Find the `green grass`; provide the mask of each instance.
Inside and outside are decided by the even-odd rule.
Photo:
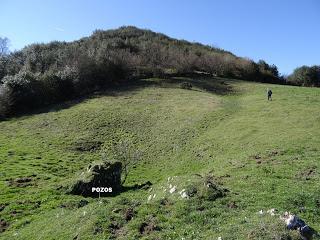
[[[164,239],[216,239],[220,236],[224,239],[275,239],[282,234],[290,234],[278,222],[278,217],[261,216],[256,213],[261,209],[277,208],[280,212],[289,211],[296,213],[311,226],[319,230],[320,181],[320,89],[252,83],[222,79],[180,79],[170,80],[148,79],[143,86],[121,91],[109,91],[97,94],[85,100],[54,106],[46,112],[14,118],[0,123],[0,205],[6,206],[0,213],[0,217],[10,224],[7,230],[0,234],[0,239]],[[142,157],[137,167],[130,172],[126,185],[131,186],[149,181],[153,183],[152,189],[127,191],[115,197],[100,199],[87,198],[89,204],[83,207],[76,206],[83,197],[68,195],[60,188],[73,179],[91,163],[100,160],[102,152],[108,152],[113,143],[128,139],[133,142],[136,149],[142,152]],[[197,179],[196,174],[206,175],[210,172],[224,188],[229,190],[225,197],[212,201],[195,198],[182,199],[177,192],[173,194],[164,191],[171,184],[181,190]],[[24,186],[9,185],[10,179],[29,176],[33,180]],[[195,87],[191,90],[179,89],[179,81],[191,81]],[[97,143],[102,148],[84,152],[77,150],[79,146],[91,146]],[[272,88],[274,94],[272,102],[266,101],[266,87]],[[135,214],[132,220],[126,221],[124,217],[127,210],[132,208]],[[139,230],[144,222],[149,224],[149,229],[142,234]],[[155,194],[155,198],[148,201],[148,197]],[[230,203],[235,203],[236,207],[230,208]]]

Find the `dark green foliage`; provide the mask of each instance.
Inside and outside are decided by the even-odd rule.
[[[117,85],[124,80],[129,81],[133,79],[153,76],[163,78],[169,75],[184,75],[196,72],[204,72],[211,75],[267,82],[281,82],[277,69],[274,65],[270,66],[262,60],[257,64],[251,60],[240,58],[226,51],[206,45],[173,39],[167,36],[147,30],[142,30],[135,27],[122,27],[118,29],[106,31],[97,30],[92,35],[70,43],[54,41],[48,44],[32,44],[19,51],[0,57],[0,98],[1,110],[0,115],[5,116],[27,111],[36,107],[69,99],[89,93],[101,88]],[[33,76],[31,81],[27,76]]]
[[[3,83],[0,87],[0,100],[1,110],[0,115],[10,115],[17,112],[25,111],[27,107],[36,107],[39,103],[41,91],[42,90],[41,83],[37,80],[37,76],[31,72],[25,71],[20,71],[19,73],[13,76],[5,76],[2,81]]]
[[[192,84],[187,82],[183,82],[180,84],[180,88],[190,90],[192,89]]]
[[[320,85],[320,66],[316,66],[316,65],[311,67],[305,66],[303,66],[295,69],[293,73],[288,77],[288,81],[290,84],[297,85],[308,86],[319,87]]]

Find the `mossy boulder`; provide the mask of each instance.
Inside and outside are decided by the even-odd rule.
[[[122,162],[103,162],[101,163],[96,163],[88,167],[86,171],[81,174],[80,175],[75,182],[71,184],[70,188],[68,189],[68,193],[76,195],[81,195],[85,197],[91,197],[112,196],[118,194],[121,190],[121,182]]]

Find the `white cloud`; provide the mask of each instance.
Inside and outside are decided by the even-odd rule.
[[[61,32],[64,32],[66,30],[64,29],[59,27],[55,27],[54,30]]]

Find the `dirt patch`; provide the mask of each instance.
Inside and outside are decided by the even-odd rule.
[[[149,220],[151,221],[145,222],[144,222],[140,225],[139,230],[140,234],[145,235],[147,235],[155,231],[160,231],[161,229],[160,227],[156,225],[155,221],[152,217],[152,219]]]
[[[165,206],[169,206],[173,205],[173,202],[169,199],[165,197],[165,198],[160,199],[160,205]]]
[[[235,201],[232,201],[227,204],[228,208],[234,209],[239,207],[238,206]]]
[[[314,166],[307,168],[299,172],[296,176],[297,179],[302,180],[310,180],[317,174],[316,169],[316,167]]]
[[[259,155],[254,155],[253,158],[257,160],[263,158]]]
[[[112,234],[115,234],[117,229],[118,230],[119,230],[121,226],[118,222],[114,221],[110,223],[112,224],[109,225],[109,229]]]
[[[6,206],[6,204],[1,204],[0,207],[0,212],[4,210]]]
[[[271,150],[267,152],[268,157],[273,157],[279,155],[283,155],[283,152],[279,150],[273,149],[275,150]]]
[[[96,151],[100,149],[102,144],[104,144],[100,141],[92,141],[80,140],[76,142],[75,142],[71,148],[73,150],[81,152],[92,152]]]
[[[0,233],[4,232],[9,226],[9,223],[7,222],[3,219],[1,219],[0,222]]]
[[[124,217],[127,222],[133,219],[133,218],[136,213],[133,208],[129,208],[127,209],[126,209],[124,213]]]
[[[30,177],[20,177],[22,178],[10,179],[8,180],[8,184],[9,186],[18,187],[24,187],[34,185],[34,182],[31,181],[34,180]]]

